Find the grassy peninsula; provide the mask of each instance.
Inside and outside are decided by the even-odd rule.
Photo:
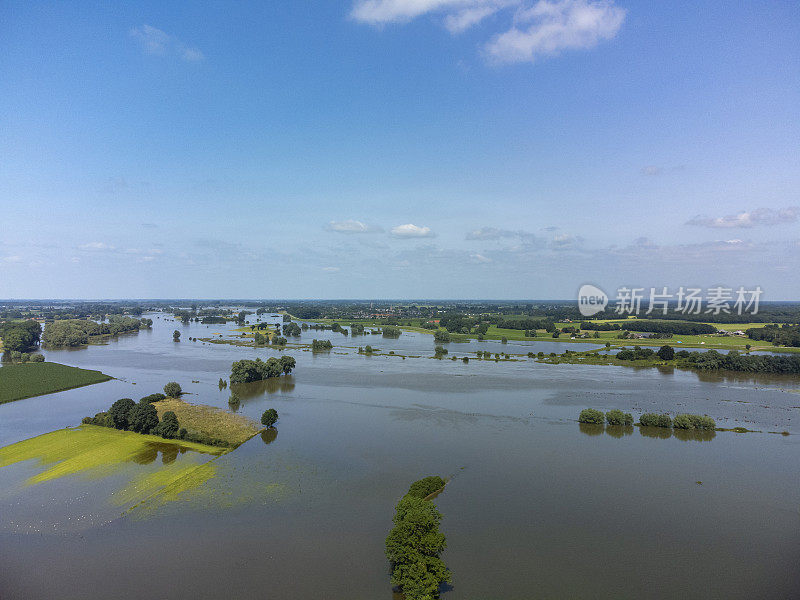
[[[66,390],[107,381],[113,378],[99,371],[88,370],[56,363],[44,362],[32,363],[8,364],[0,367],[0,404],[13,401]]]

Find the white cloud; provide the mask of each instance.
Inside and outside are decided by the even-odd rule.
[[[383,231],[380,227],[369,225],[357,220],[346,220],[342,221],[331,221],[327,224],[326,229],[334,232],[351,234],[356,233],[373,233]]]
[[[477,253],[475,254],[470,255],[471,258],[480,263],[489,263],[493,261],[489,258],[483,255]]]
[[[410,224],[399,225],[391,229],[391,234],[396,237],[405,238],[424,238],[435,237],[435,233],[428,227],[422,227],[408,223]]]
[[[594,48],[599,42],[614,38],[625,20],[626,11],[615,5],[614,0],[476,0],[356,0],[350,14],[357,21],[377,26],[395,23],[405,23],[425,15],[441,15],[444,27],[452,34],[458,34],[480,23],[492,15],[503,13],[511,27],[497,34],[484,48],[487,58],[496,63],[532,62],[541,57],[558,55],[562,50]]]
[[[471,5],[489,4],[485,1],[467,0],[357,0],[352,8],[351,17],[359,21],[375,25],[389,23],[406,22],[427,13],[456,9],[462,9]]]
[[[170,43],[170,36],[160,29],[145,24],[141,26],[132,28],[130,32],[131,37],[137,40],[146,54],[164,54]]]
[[[329,266],[327,267],[323,267],[323,271],[330,273],[335,273],[340,271],[341,269],[338,267],[333,266]]]
[[[98,252],[105,251],[111,251],[115,250],[115,246],[103,242],[95,241],[82,244],[78,246],[79,249],[87,251],[94,251]]]
[[[146,24],[137,27],[133,27],[130,31],[131,37],[137,41],[144,52],[151,55],[160,55],[173,54],[185,61],[190,62],[198,62],[204,59],[204,55],[199,49],[192,47],[186,45],[176,38],[159,29]]]
[[[503,238],[518,238],[530,243],[536,241],[536,237],[531,233],[520,230],[513,230],[501,229],[493,227],[484,227],[467,232],[465,239],[472,241],[478,240],[483,241],[490,241],[499,240]]]
[[[770,226],[796,222],[800,216],[800,206],[791,206],[778,210],[766,208],[762,208],[751,211],[744,211],[736,214],[719,217],[710,217],[703,215],[695,216],[685,224],[719,229],[736,228],[750,228],[758,226]]]
[[[559,55],[563,50],[591,49],[604,40],[613,39],[619,31],[625,18],[626,11],[609,0],[562,0],[553,2],[542,0],[531,7],[517,11],[514,27],[496,37],[484,48],[491,60],[501,63],[522,62],[533,62],[542,57]]]
[[[488,3],[487,5],[468,8],[446,15],[444,22],[445,26],[451,34],[457,34],[462,32],[479,23],[487,17],[499,11],[503,7],[499,3]]]
[[[2,258],[3,262],[10,263],[18,263],[22,262],[22,257],[18,255],[12,255],[8,256]]]

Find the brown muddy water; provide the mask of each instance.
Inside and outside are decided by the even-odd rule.
[[[442,557],[453,572],[453,585],[441,594],[444,600],[571,598],[800,598],[800,381],[600,366],[546,365],[524,359],[514,362],[433,360],[432,336],[406,333],[397,340],[308,331],[300,341],[330,337],[336,347],[332,353],[317,354],[289,347],[298,364],[293,377],[239,388],[240,413],[256,418],[271,406],[281,415],[275,428],[214,461],[215,476],[167,501],[156,498],[124,511],[108,499],[122,476],[164,463],[159,453],[103,480],[67,477],[31,488],[20,485],[38,467],[29,463],[0,468],[0,598],[323,598],[351,600],[393,598],[383,547],[396,503],[412,481],[434,473],[452,479],[436,501],[449,547]],[[180,381],[190,400],[225,407],[230,390],[217,390],[218,378],[228,379],[232,360],[278,355],[274,350],[192,342],[186,338],[229,332],[231,326],[182,325],[161,317],[151,330],[80,350],[46,352],[48,360],[101,370],[118,380],[0,406],[0,446],[80,422],[122,396],[137,398],[159,390],[167,380]],[[708,413],[719,425],[793,434],[719,432],[699,437],[639,428],[582,428],[574,419],[583,408]],[[583,348],[574,344],[473,342],[449,345],[450,355],[473,355],[477,349],[521,354]],[[356,348],[368,344],[414,358],[357,355]],[[171,342],[174,328],[182,329],[182,343]]]

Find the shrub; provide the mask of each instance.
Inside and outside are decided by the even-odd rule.
[[[672,427],[672,420],[669,414],[644,413],[640,418],[640,424],[643,426],[670,428]]]
[[[182,393],[181,385],[176,382],[168,382],[164,387],[164,393],[168,397],[178,398]]]
[[[140,399],[140,403],[151,403],[160,401],[165,399],[167,397],[163,394],[159,393],[155,393],[144,397]]]
[[[263,412],[261,419],[261,423],[266,427],[272,427],[278,419],[278,413],[273,407]]]
[[[82,424],[89,424],[113,428],[114,424],[110,417],[108,412],[99,412],[93,417],[86,417],[82,419]]]
[[[605,420],[604,413],[594,409],[588,408],[581,411],[579,415],[579,422],[582,423],[603,424]]]
[[[623,413],[621,410],[616,409],[606,412],[606,422],[610,425],[623,425],[628,426],[633,425],[634,420],[630,413]]]
[[[41,354],[35,354],[31,356],[31,362],[43,362],[45,361],[45,357]]]
[[[715,430],[715,422],[711,417],[692,414],[679,414],[674,418],[673,426],[677,429],[688,429],[711,430]]]
[[[507,344],[508,342],[508,338],[505,336],[504,335],[501,339],[501,343],[503,344]]]
[[[186,428],[180,428],[179,433],[179,438],[181,439],[185,439],[187,435],[188,432]]]
[[[237,411],[240,406],[241,401],[239,396],[234,392],[232,392],[228,400],[229,405],[232,410]]]

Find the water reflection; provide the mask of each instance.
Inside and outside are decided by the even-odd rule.
[[[275,441],[278,435],[278,431],[275,427],[271,427],[264,430],[261,434],[261,438],[264,444],[268,445]]]
[[[264,380],[241,384],[231,384],[230,389],[243,400],[247,400],[260,397],[266,394],[283,393],[288,393],[293,391],[295,387],[295,381],[293,375],[288,375]]]
[[[716,437],[716,432],[712,430],[689,430],[639,426],[639,432],[642,437],[661,439],[667,439],[674,437],[682,441],[710,441]],[[579,423],[579,429],[581,433],[590,436],[598,436],[604,433],[612,437],[617,439],[632,435],[635,427],[631,426],[610,425]]]
[[[640,435],[644,437],[662,439],[669,439],[672,435],[672,430],[668,428],[654,427],[650,427],[640,426],[639,431]]]
[[[716,432],[712,430],[695,430],[673,429],[673,436],[682,441],[709,441],[715,438]]]
[[[604,430],[604,424],[599,424],[579,423],[579,428],[582,433],[591,436],[598,436],[603,434]]]
[[[620,438],[632,435],[635,427],[628,425],[629,426],[617,425],[610,425],[606,427],[605,433],[615,438]]]
[[[147,441],[142,449],[134,454],[130,460],[136,464],[145,465],[154,463],[157,459],[160,452],[162,456],[162,464],[166,465],[175,462],[179,454],[184,454],[188,449],[174,444]]]

